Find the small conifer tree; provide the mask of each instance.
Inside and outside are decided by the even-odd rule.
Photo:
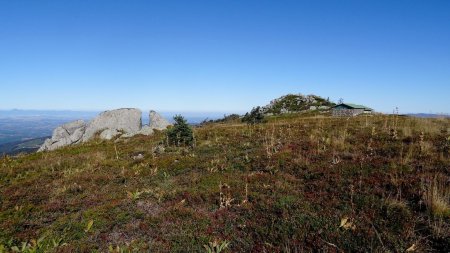
[[[180,115],[176,115],[174,118],[175,122],[172,128],[170,128],[167,132],[168,141],[170,145],[181,146],[192,146],[194,141],[193,132],[192,128],[188,125],[185,119]]]
[[[250,113],[246,113],[244,117],[243,116],[242,121],[252,125],[254,124],[263,123],[265,122],[264,114],[259,106],[254,108],[253,108]]]

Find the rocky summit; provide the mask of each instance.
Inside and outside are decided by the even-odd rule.
[[[131,137],[138,134],[145,135],[149,135],[153,134],[154,130],[165,130],[170,124],[168,121],[155,111],[150,111],[150,124],[142,126],[142,114],[141,110],[134,108],[123,108],[104,112],[100,114],[87,124],[83,120],[79,120],[68,123],[58,127],[54,130],[51,138],[47,139],[38,151],[48,151],[57,149],[66,146],[88,141],[97,136],[101,139],[108,140],[118,137]]]
[[[293,94],[289,94],[273,100],[267,105],[261,108],[261,111],[266,114],[278,114],[291,113],[316,110],[322,111],[326,111],[330,109],[330,107],[336,105],[327,98],[327,99],[314,95]]]

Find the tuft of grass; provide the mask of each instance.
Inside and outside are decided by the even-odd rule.
[[[225,240],[223,241],[214,240],[213,242],[209,242],[209,244],[208,245],[204,245],[204,247],[207,253],[220,253],[228,248],[230,244],[230,242]]]
[[[443,175],[435,175],[432,179],[424,180],[423,185],[423,199],[426,206],[433,216],[442,217],[450,217],[450,186],[447,181]]]

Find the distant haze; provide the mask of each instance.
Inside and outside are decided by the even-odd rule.
[[[81,119],[88,121],[90,120],[100,113],[100,111],[63,111],[41,110],[0,110],[0,144],[20,141],[24,141],[40,137],[50,136],[55,128],[63,124],[74,120]],[[206,119],[215,119],[220,118],[227,113],[213,112],[209,113],[189,112],[161,112],[162,115],[171,121],[174,115],[179,114],[183,116],[192,124],[197,124]],[[143,111],[142,119],[144,124],[149,124],[149,111]]]
[[[23,110],[16,109],[12,110],[0,110],[0,119],[9,118],[32,118],[39,119],[37,118],[48,119],[69,119],[67,120],[80,119],[89,120],[93,118],[99,114],[104,111],[86,111],[64,110],[60,111],[56,110]],[[245,113],[241,111],[233,112],[199,112],[167,111],[163,112],[158,112],[168,119],[170,121],[176,115],[181,115],[187,119],[191,123],[198,123],[206,119],[216,119],[221,118],[225,115],[236,113],[240,114]],[[141,108],[142,114],[143,124],[148,124],[149,120],[149,110],[142,110]]]

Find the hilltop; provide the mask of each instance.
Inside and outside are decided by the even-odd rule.
[[[450,153],[450,119],[425,119],[377,115],[369,117],[337,118],[292,113],[268,117],[263,124],[247,125],[236,121],[230,122],[210,123],[194,128],[195,144],[192,148],[167,145],[165,131],[157,131],[151,136],[138,135],[128,139],[108,140],[97,139],[53,151],[0,159],[0,245],[8,249],[24,244],[31,250],[69,252],[126,252],[130,251],[171,252],[203,252],[206,245],[221,244],[226,248],[223,252],[406,252],[448,252],[450,248]]]
[[[335,103],[316,95],[289,94],[273,100],[266,106],[262,107],[263,112],[267,114],[273,114],[292,113],[305,111],[312,110],[329,110]]]

